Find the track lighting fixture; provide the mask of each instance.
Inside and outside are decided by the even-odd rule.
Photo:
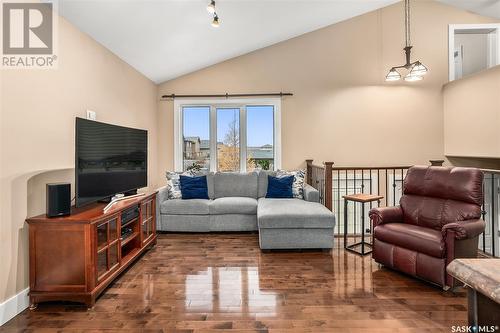
[[[219,27],[220,24],[219,19],[216,12],[215,14],[214,12],[213,20],[211,24],[214,27]]]
[[[212,26],[215,27],[219,27],[220,24],[218,15],[217,14],[216,9],[216,5],[215,0],[211,0],[209,4],[207,6],[207,11],[211,14],[213,15],[213,19],[211,23]]]
[[[215,5],[215,0],[211,0],[209,4],[207,6],[207,10],[210,14],[214,14],[216,10]]]

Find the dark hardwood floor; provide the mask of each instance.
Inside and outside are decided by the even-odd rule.
[[[257,234],[160,234],[157,245],[120,277],[98,300],[94,308],[88,310],[83,306],[73,304],[51,303],[40,304],[35,311],[27,310],[0,328],[0,332],[221,332],[420,332],[451,332],[451,325],[466,325],[466,293],[453,294],[414,279],[378,266],[369,255],[364,257],[345,252],[338,243],[332,253],[314,252],[294,252],[260,253]]]

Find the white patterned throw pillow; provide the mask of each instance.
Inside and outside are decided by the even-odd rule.
[[[293,197],[299,199],[303,199],[304,197],[303,193],[303,189],[305,181],[305,177],[306,171],[304,170],[297,170],[291,171],[281,170],[277,170],[277,177],[293,175],[294,177],[294,181],[292,185],[292,189]]]
[[[178,172],[174,172],[168,171],[166,172],[168,191],[168,199],[181,199],[182,195],[180,187],[180,175],[189,176],[196,176],[197,174],[198,173],[192,171]]]

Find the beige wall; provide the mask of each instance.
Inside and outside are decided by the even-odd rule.
[[[451,82],[444,87],[444,144],[445,154],[449,156],[491,158],[500,158],[500,133],[499,129],[500,119],[500,65],[478,73],[462,79]]]
[[[336,165],[379,165],[425,163],[430,159],[443,158],[443,109],[442,86],[448,79],[448,24],[489,22],[489,19],[431,1],[413,2],[412,15],[412,37],[414,48],[413,60],[420,59],[431,69],[424,81],[415,84],[385,83],[384,78],[390,66],[403,63],[403,4],[399,3],[254,52],[161,84],[159,94],[243,93],[277,91],[293,92],[295,96],[284,98],[282,108],[282,152],[284,168],[298,168],[306,158],[314,158],[317,162],[334,161]],[[173,168],[173,103],[169,101],[159,102],[159,179],[163,180],[164,170]]]
[[[157,116],[156,85],[133,69],[109,51],[61,18],[59,28],[59,68],[55,70],[16,70],[0,71],[1,78],[0,149],[0,169],[1,173],[0,210],[1,215],[0,238],[1,267],[0,274],[0,303],[28,286],[28,264],[27,228],[24,221],[27,216],[44,212],[45,199],[44,188],[46,181],[73,181],[74,163],[74,124],[76,116],[85,117],[85,109],[91,109],[97,112],[98,120],[111,123],[141,128],[149,130],[149,186],[156,185]]]

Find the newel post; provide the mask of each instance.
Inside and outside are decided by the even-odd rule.
[[[429,161],[432,167],[433,166],[442,166],[444,162],[444,160],[429,160]]]
[[[334,163],[335,162],[324,162],[325,168],[325,178],[324,199],[324,203],[325,207],[332,211],[333,201],[332,194],[333,190],[332,171],[332,167]]]
[[[313,159],[307,159],[306,162],[306,182],[307,184],[312,186],[312,165]]]

